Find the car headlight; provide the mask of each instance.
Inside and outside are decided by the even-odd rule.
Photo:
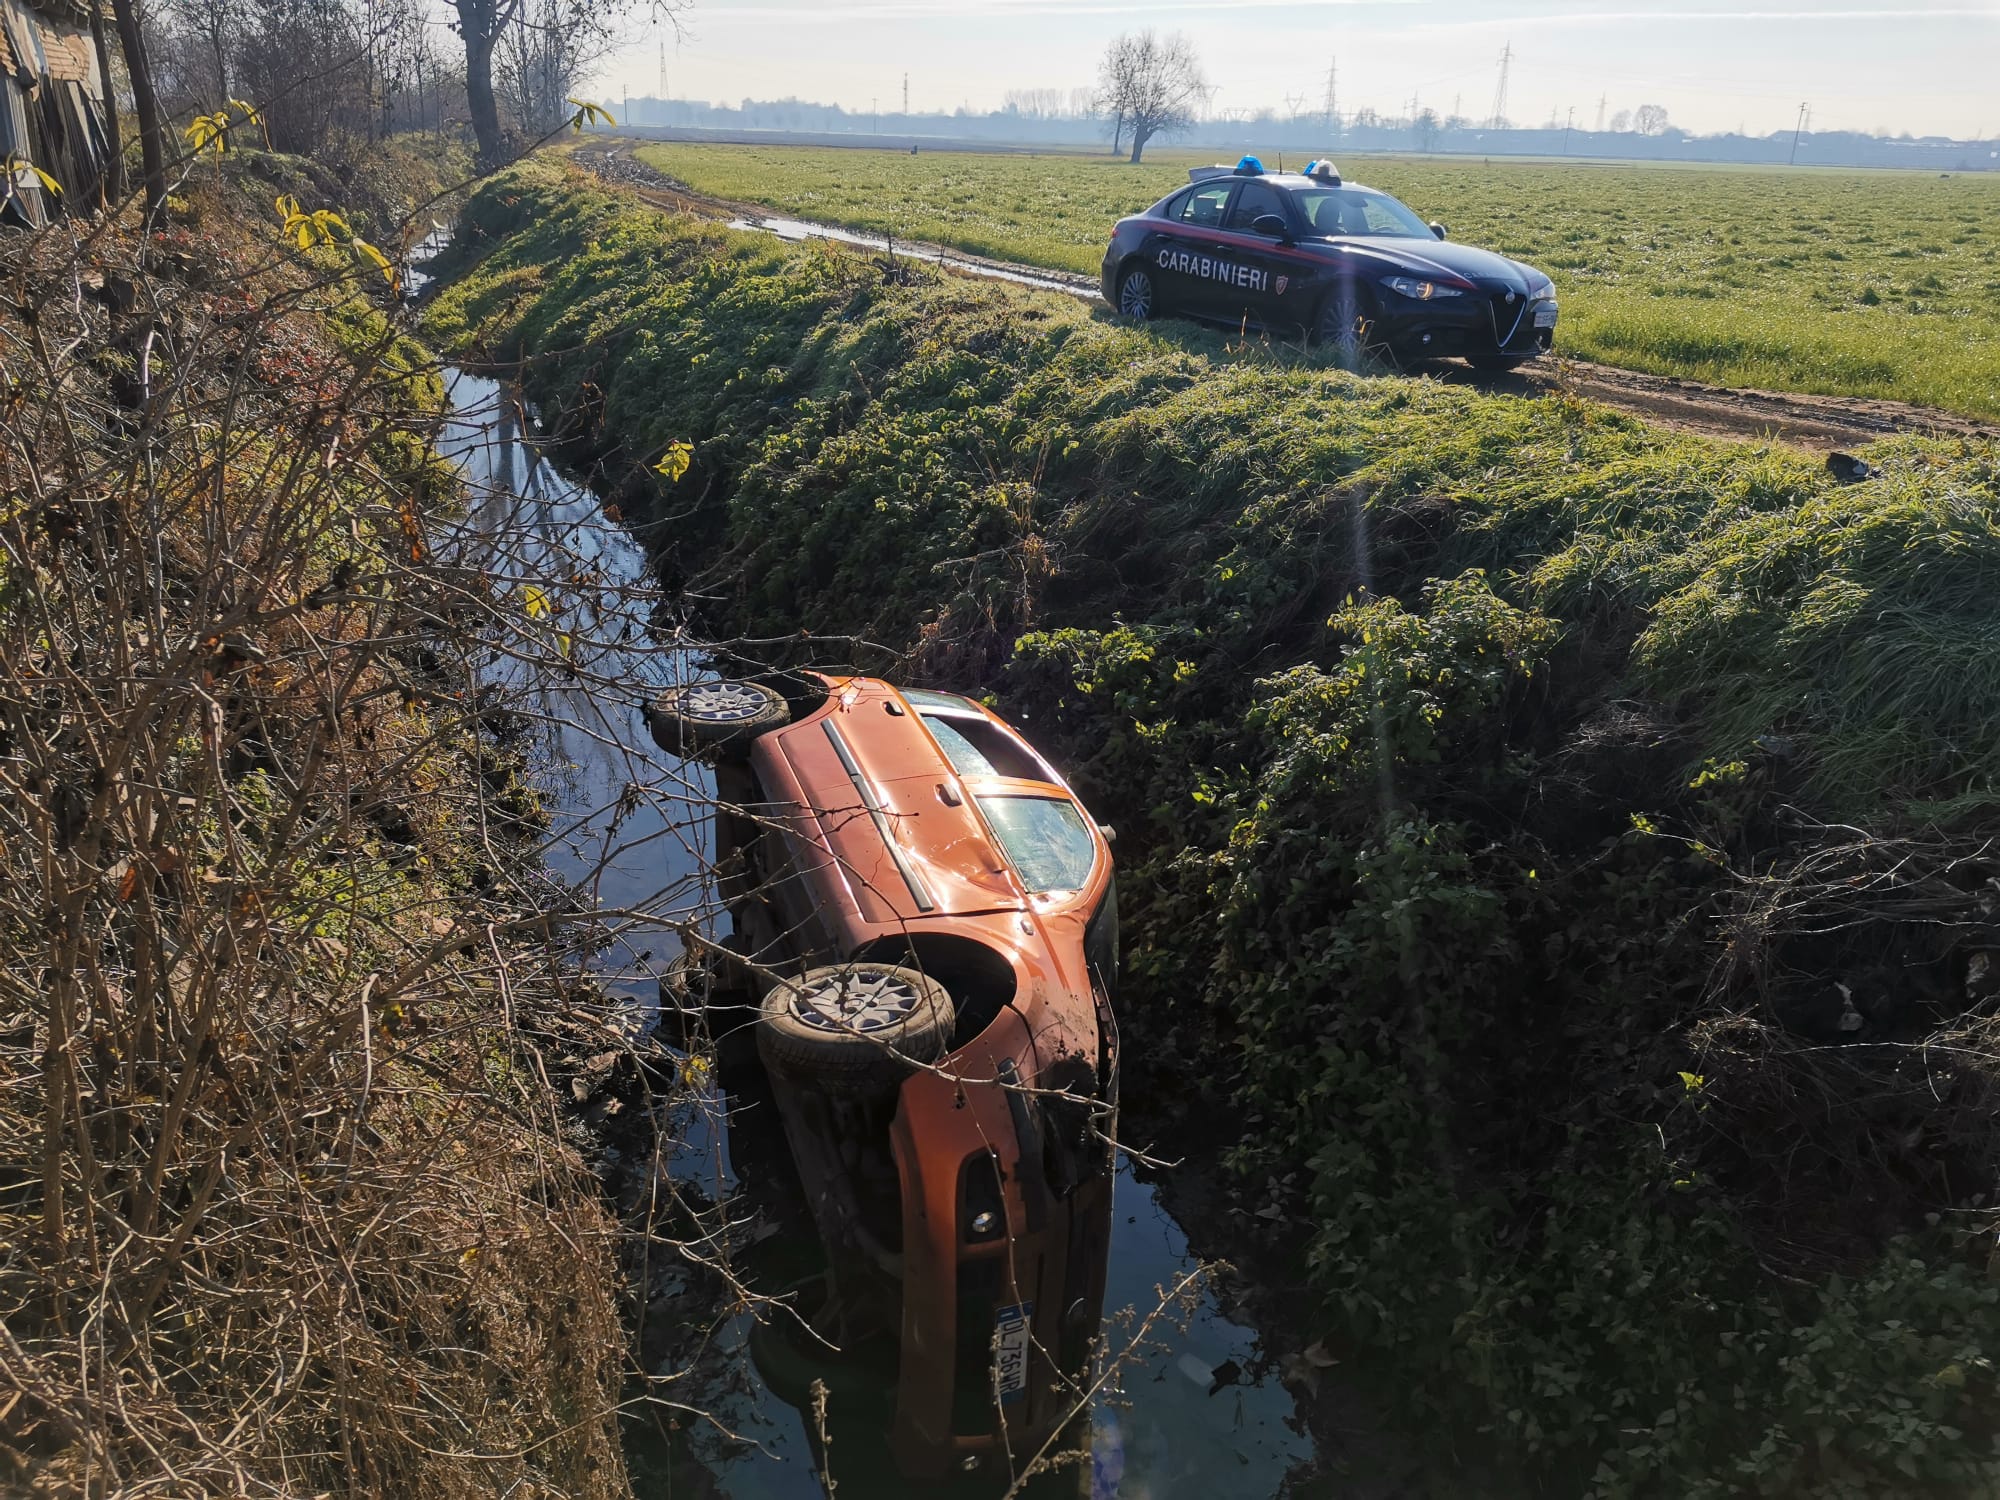
[[[1462,289],[1428,281],[1405,277],[1389,277],[1382,283],[1393,291],[1410,298],[1424,301],[1465,295]]]

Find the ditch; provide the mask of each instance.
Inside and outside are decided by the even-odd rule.
[[[1107,1347],[1133,1346],[1092,1415],[1092,1495],[1100,1497],[1277,1496],[1317,1467],[1314,1442],[1257,1329],[1225,1302],[1222,1287],[1206,1273],[1166,1200],[1161,1177],[1126,1160],[1119,1167],[1105,1334]],[[531,682],[533,756],[551,823],[549,874],[596,910],[620,914],[591,964],[598,982],[640,1035],[648,1032],[660,971],[680,948],[674,923],[699,918],[707,896],[706,774],[698,765],[667,762],[652,747],[636,705],[645,692],[696,668],[693,653],[659,637],[635,644],[623,664],[600,658],[591,675],[621,674],[636,690],[621,704],[567,680]],[[697,1493],[776,1500],[822,1494],[807,1417],[762,1387],[748,1357],[749,1312],[724,1317],[697,1340],[682,1336],[694,1285],[664,1259],[645,1285],[649,1308],[673,1313],[674,1330],[642,1340],[652,1375],[667,1377],[677,1420],[653,1421],[643,1407],[628,1426],[628,1453],[638,1494]],[[446,374],[451,410],[439,446],[464,472],[470,494],[463,546],[485,536],[510,538],[509,570],[530,577],[538,566],[572,571],[583,558],[607,589],[644,590],[650,569],[642,548],[590,491],[540,456],[523,402],[501,383],[453,369]],[[666,1167],[681,1190],[710,1201],[745,1252],[739,1266],[795,1275],[810,1222],[782,1222],[783,1196],[755,1177],[787,1169],[749,1139],[757,1124],[721,1090],[703,1086],[675,1110],[678,1127]],[[860,1436],[833,1431],[829,1472],[849,1493],[909,1493]],[[1144,1134],[1144,1102],[1128,1100],[1128,1126]],[[1341,1494],[1393,1493],[1357,1482]],[[635,797],[628,788],[642,777],[650,795]],[[1186,1283],[1183,1299],[1162,1296]]]

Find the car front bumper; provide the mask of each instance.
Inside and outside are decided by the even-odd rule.
[[[1525,298],[1517,295],[1510,304],[1502,293],[1473,292],[1460,297],[1423,301],[1385,292],[1378,312],[1372,341],[1385,345],[1400,358],[1437,358],[1470,356],[1533,357],[1553,348],[1558,304],[1553,297]]]
[[[921,1072],[905,1081],[890,1140],[903,1187],[903,1340],[891,1444],[900,1468],[913,1478],[940,1478],[953,1471],[997,1465],[1007,1452],[1032,1454],[1076,1416],[1092,1344],[1098,1332],[1106,1281],[1114,1183],[1109,1161],[1064,1192],[1052,1191],[1033,1093],[1037,1083],[1009,1087],[1016,1058],[1031,1059],[1036,1050],[1018,1016],[1009,1011],[935,1072]],[[1005,1230],[984,1239],[967,1233],[984,1191],[995,1191]],[[985,1190],[976,1184],[985,1170],[994,1171]]]

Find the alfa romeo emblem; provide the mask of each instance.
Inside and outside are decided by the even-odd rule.
[[[1276,278],[1275,283],[1275,287],[1277,295],[1283,295],[1286,291],[1289,280],[1288,276],[1281,275]]]
[[[1516,299],[1515,293],[1510,290],[1506,293],[1505,302],[1510,306]]]

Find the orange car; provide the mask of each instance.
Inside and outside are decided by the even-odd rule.
[[[1100,1321],[1109,1243],[1118,1056],[1111,1002],[1117,963],[1117,911],[1109,840],[1054,770],[1006,724],[971,699],[859,678],[796,677],[766,681],[709,680],[674,688],[651,705],[651,730],[664,748],[717,764],[717,861],[736,932],[732,945],[759,998],[738,1012],[754,1035],[829,1262],[824,1295],[802,1312],[813,1336],[844,1349],[899,1327],[888,1441],[897,1465],[912,1478],[1023,1467],[1078,1415]],[[709,1023],[727,1033],[730,1009],[710,1003]]]

